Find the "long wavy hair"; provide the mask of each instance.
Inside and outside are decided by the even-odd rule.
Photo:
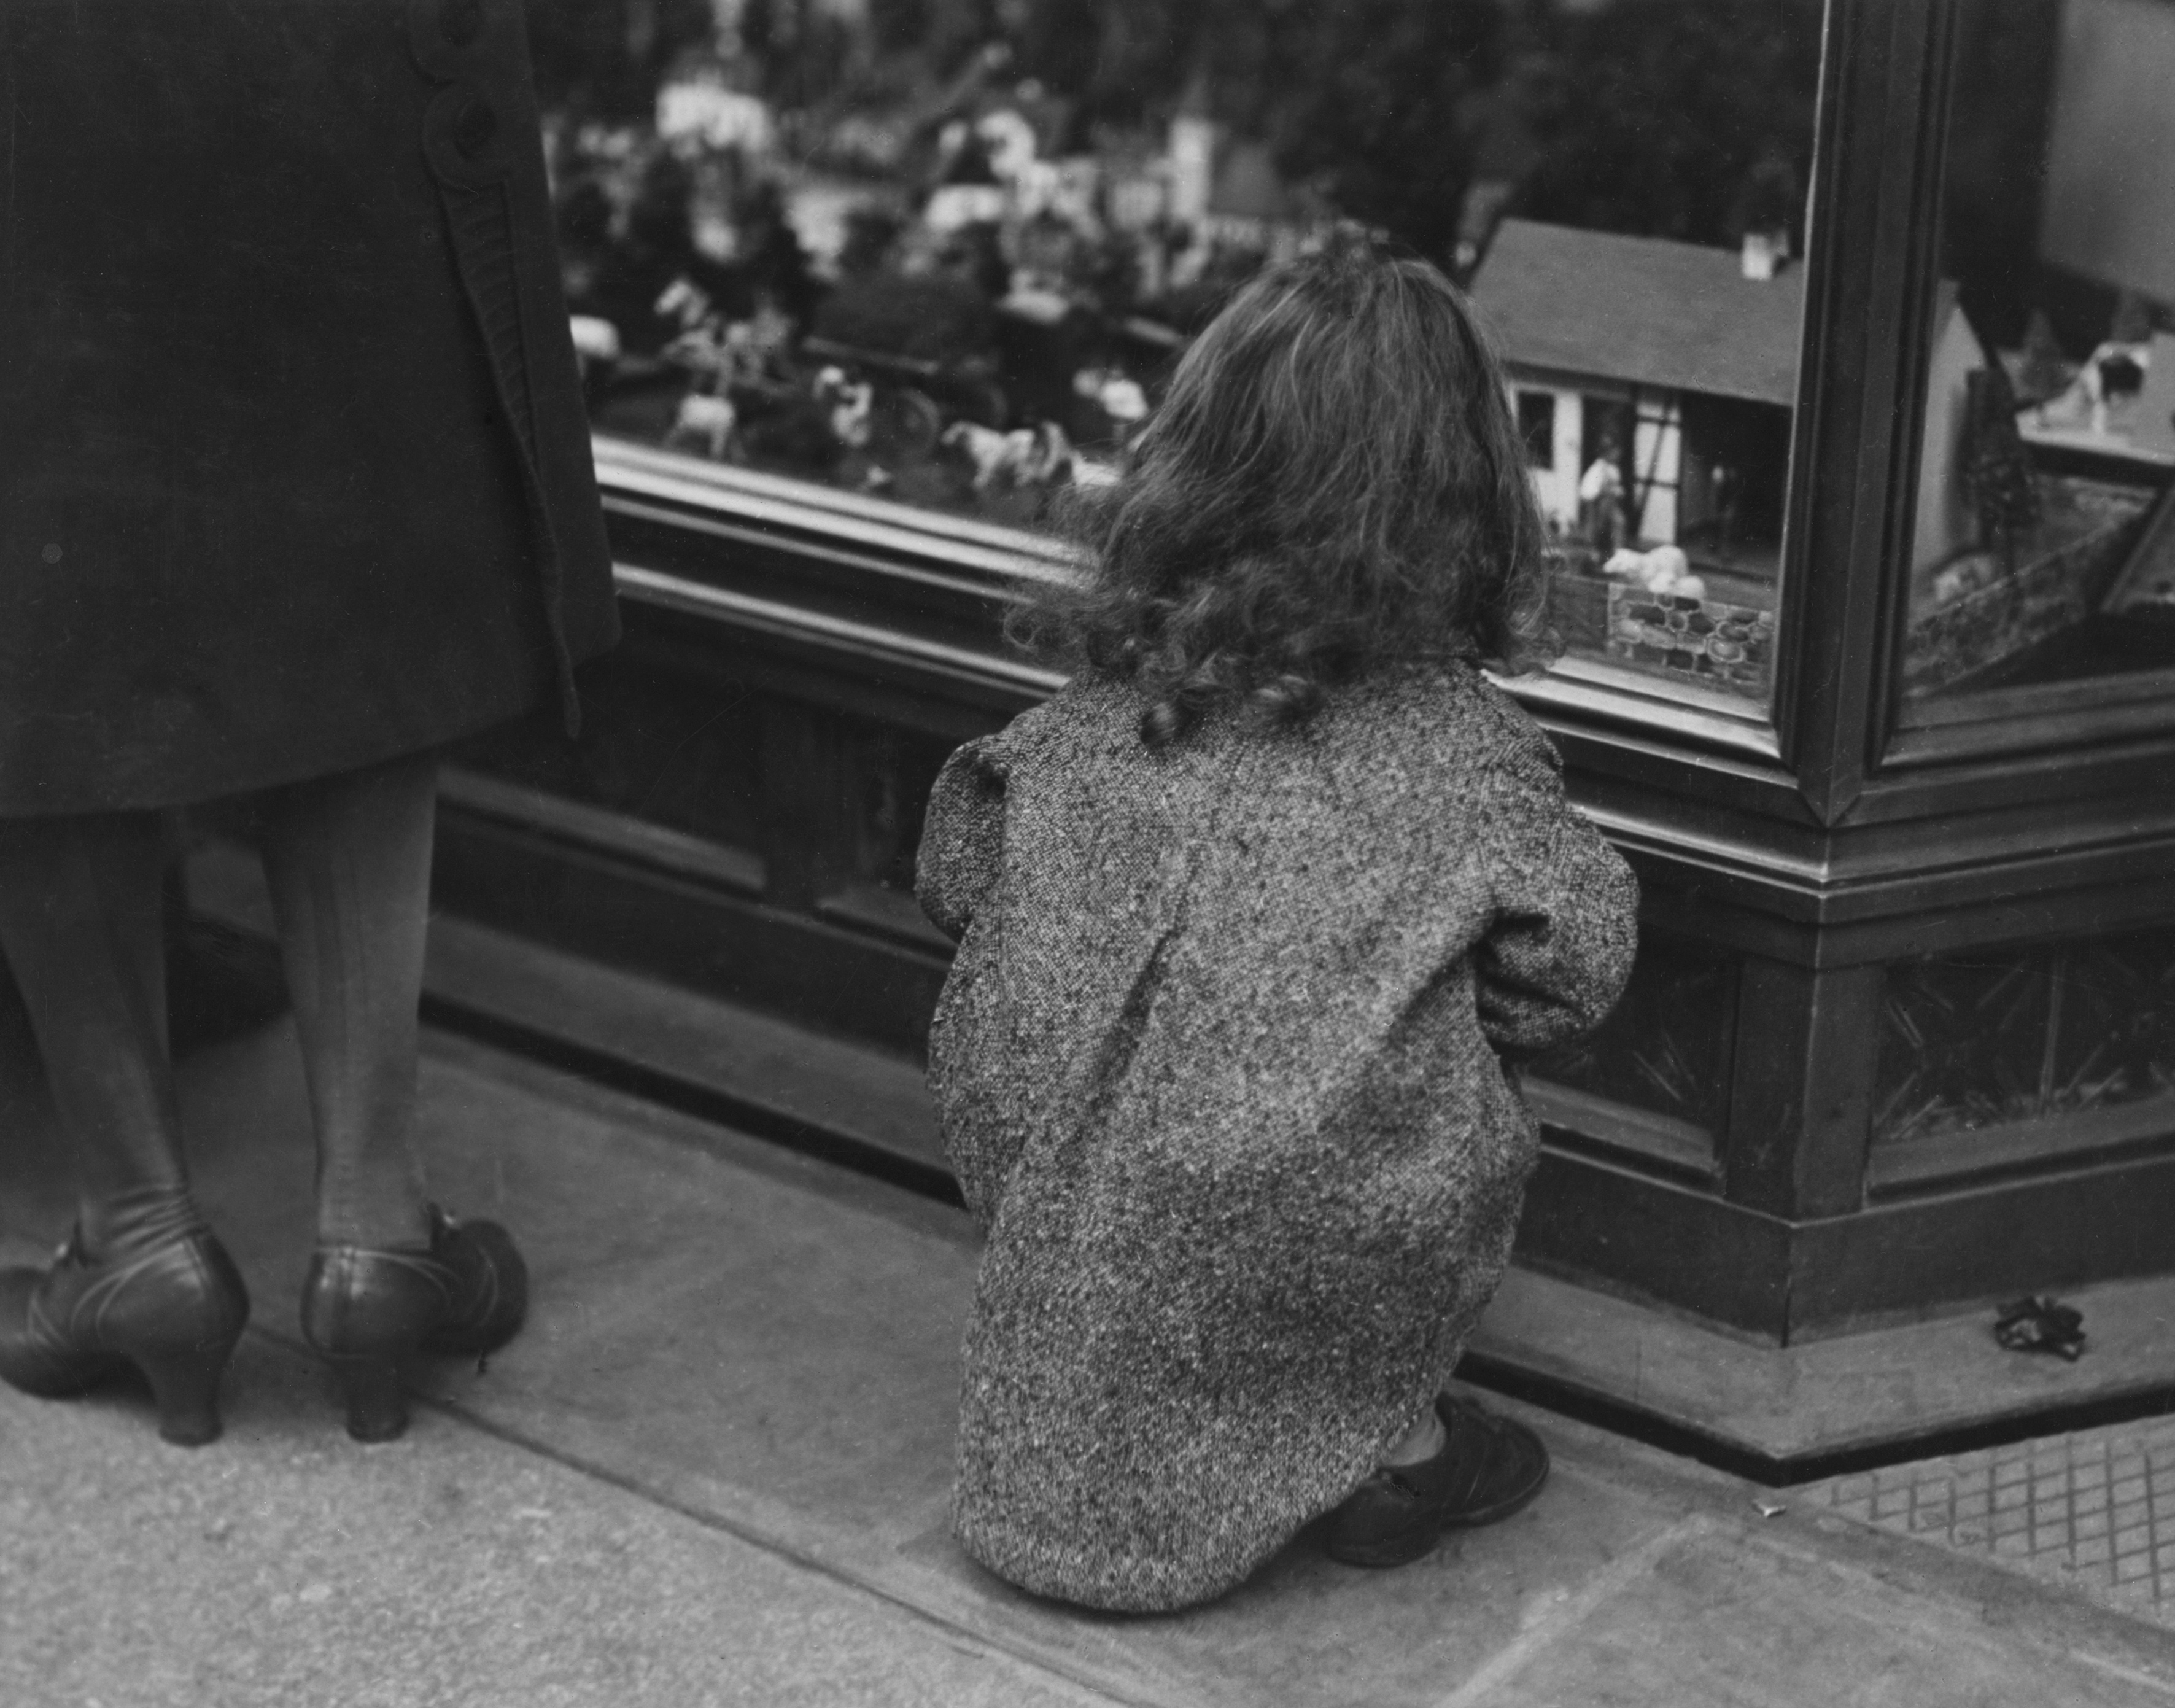
[[[1544,536],[1500,363],[1464,297],[1436,268],[1368,240],[1348,238],[1255,279],[1204,331],[1180,361],[1164,402],[1131,444],[1115,484],[1071,495],[1058,519],[1088,560],[1084,580],[1050,588],[1015,614],[1015,638],[1088,677],[1132,682],[1147,701],[1140,733],[1152,747],[1174,741],[1211,712],[1239,707],[1278,724],[1303,721],[1328,690],[1402,661],[1463,656],[1520,670],[1543,657]]]

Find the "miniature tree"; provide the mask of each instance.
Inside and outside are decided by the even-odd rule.
[[[2012,554],[2017,538],[2037,523],[2041,505],[2027,452],[2016,427],[2017,401],[2005,370],[1997,361],[1972,372],[1967,382],[1966,420],[1961,473],[1962,489],[1977,519],[1982,545]]]
[[[2020,402],[2026,405],[2041,404],[2064,392],[2070,382],[2074,366],[2067,361],[2043,309],[2032,311],[2015,380]]]

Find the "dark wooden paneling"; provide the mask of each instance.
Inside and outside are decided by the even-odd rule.
[[[1804,1217],[1847,1212],[1862,1202],[1882,969],[1877,967],[1820,971],[1751,957],[1742,968],[1739,1039],[1724,1160],[1725,1191],[1731,1201],[1776,1217]]]
[[[589,847],[540,835],[453,807],[442,813],[433,895],[437,905],[496,928],[748,1006],[773,1010],[804,1023],[896,1049],[920,1053],[947,962],[938,954],[745,897]]]
[[[1815,816],[1833,824],[1849,810],[1862,787],[1874,739],[1869,719],[1886,690],[1885,619],[1896,596],[1885,576],[1907,518],[1912,437],[1907,399],[1933,298],[1934,235],[1926,215],[1938,182],[1924,153],[1937,117],[1946,11],[1936,0],[1834,0],[1824,62],[1814,225],[1809,247],[1803,403],[1794,448],[1789,537],[1778,632],[1777,711],[1784,753]]]
[[[1700,1191],[1553,1148],[1545,1153],[1529,1187],[1517,1250],[1520,1262],[1575,1281],[1655,1302],[1780,1342],[1787,1332],[1790,1307],[1790,1228],[1787,1224]]]
[[[2175,1266],[2175,1154],[1942,1193],[1806,1226],[1797,1232],[1790,1285],[1793,1331],[1833,1333],[1861,1323],[2103,1280],[2164,1273]]]

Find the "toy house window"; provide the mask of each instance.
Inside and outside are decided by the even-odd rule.
[[[1961,10],[1947,145],[1939,287],[1932,309],[1900,687],[1904,724],[1947,726],[2093,703],[2149,708],[2175,691],[2175,181],[2166,170],[2175,149],[2175,4],[2161,0],[1980,0]]]
[[[1517,424],[1530,465],[1552,469],[1555,464],[1556,399],[1552,393],[1520,388],[1515,392]]]
[[[794,478],[940,515],[1037,529],[1066,485],[1107,480],[1190,339],[1246,278],[1352,221],[1436,258],[1467,284],[1505,346],[1536,489],[1555,528],[1571,670],[1664,697],[1700,696],[1757,722],[1769,693],[1788,420],[1793,409],[1823,0],[1717,10],[1703,0],[1646,0],[1639,7],[1400,0],[1370,8],[1160,0],[1097,8],[1046,0],[887,5],[864,0],[530,0],[529,14],[569,296],[594,426],[719,467]],[[1728,401],[1767,404],[1781,424],[1729,442]]]

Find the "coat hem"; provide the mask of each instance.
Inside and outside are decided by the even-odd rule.
[[[330,752],[325,746],[309,755],[288,755],[199,785],[127,788],[70,794],[62,799],[18,800],[0,790],[0,821],[178,810],[255,794],[299,783],[364,769],[446,746],[556,704],[556,683],[541,672],[533,691],[515,703],[475,709],[473,715],[449,720],[426,734],[413,730],[383,734],[383,740],[359,740],[352,748]],[[177,763],[171,770],[184,773],[193,768]]]

